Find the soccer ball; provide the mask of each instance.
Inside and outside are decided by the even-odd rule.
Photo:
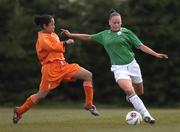
[[[130,125],[136,125],[141,123],[142,119],[142,117],[140,113],[136,111],[129,111],[131,112],[127,113],[126,118],[126,123]]]

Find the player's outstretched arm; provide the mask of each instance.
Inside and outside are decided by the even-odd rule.
[[[90,41],[91,39],[90,35],[88,34],[77,34],[71,33],[67,30],[65,29],[61,29],[61,34],[62,34],[70,38],[74,38],[79,39],[85,41]]]
[[[154,56],[158,58],[164,59],[168,59],[168,55],[160,53],[155,52],[155,51],[148,47],[143,44],[142,44],[137,48],[144,52]]]

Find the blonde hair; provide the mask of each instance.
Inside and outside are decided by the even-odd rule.
[[[120,16],[120,15],[116,10],[112,9],[111,9],[109,17],[109,21],[113,16]]]

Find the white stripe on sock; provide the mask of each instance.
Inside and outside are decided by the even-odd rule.
[[[136,95],[132,96],[129,96],[129,99],[130,101],[133,105],[136,110],[143,116],[148,114],[149,116],[149,113],[141,99]]]

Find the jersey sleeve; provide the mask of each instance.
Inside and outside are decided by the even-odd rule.
[[[97,42],[103,45],[104,39],[103,34],[105,33],[103,31],[95,34],[92,34],[91,37],[92,40]]]
[[[139,47],[142,43],[140,40],[132,31],[128,30],[129,34],[129,37],[131,42],[135,47]]]
[[[65,50],[63,43],[64,42],[58,41],[60,42],[53,42],[55,43],[51,42],[51,40],[47,37],[43,37],[42,39],[41,37],[41,42],[43,45],[43,49],[47,50],[48,51],[64,52]]]

